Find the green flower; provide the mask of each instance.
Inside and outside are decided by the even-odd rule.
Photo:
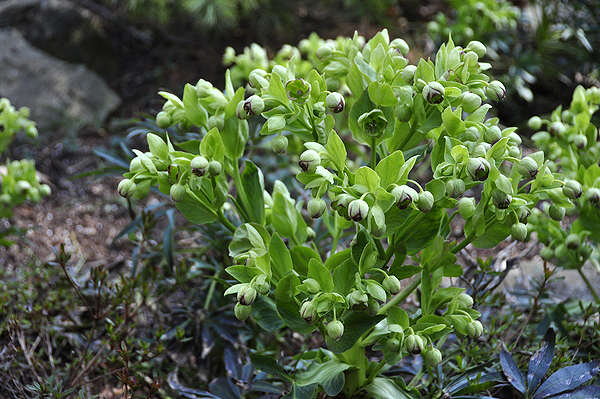
[[[291,80],[286,83],[286,89],[288,94],[288,98],[293,101],[299,104],[303,103],[307,100],[311,90],[311,85],[302,78],[296,78],[298,79]]]
[[[445,93],[445,88],[438,82],[433,81],[426,85],[425,86],[422,91],[423,97],[431,104],[437,104],[441,103],[444,99]]]
[[[344,332],[344,326],[342,322],[338,320],[334,320],[327,325],[327,333],[330,338],[336,341],[340,339],[342,336]]]
[[[388,122],[384,115],[383,111],[379,109],[374,109],[369,112],[362,114],[358,119],[358,123],[363,130],[368,136],[375,137],[380,137],[384,132],[387,127]]]

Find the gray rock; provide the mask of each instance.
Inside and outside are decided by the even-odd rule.
[[[98,75],[82,65],[73,65],[50,56],[30,45],[16,29],[1,29],[0,34],[0,92],[0,97],[7,97],[17,107],[26,106],[31,109],[31,119],[37,122],[41,135],[46,129],[58,126],[79,126],[89,124],[100,124],[120,105],[121,100]]]

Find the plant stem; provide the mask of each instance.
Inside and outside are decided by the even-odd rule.
[[[457,253],[464,248],[470,243],[472,242],[475,237],[476,234],[475,229],[474,231],[470,233],[467,237],[455,246],[449,250],[451,253],[455,254]]]
[[[374,241],[376,245],[380,259],[386,259],[386,253],[385,249],[384,249],[380,239],[374,239]]]
[[[600,299],[597,293],[593,287],[593,286],[587,277],[583,272],[582,267],[581,267],[577,269],[581,277],[582,278],[595,299],[596,303],[600,303]]]
[[[372,137],[371,142],[371,160],[370,158],[371,169],[375,170],[377,163],[377,159],[376,161],[377,156],[376,151],[376,137]]]
[[[217,282],[215,279],[212,279],[207,293],[205,302],[203,308],[206,311],[208,311],[210,304]],[[216,270],[213,276],[214,277],[218,277],[219,273],[219,270]]]
[[[385,361],[381,361],[377,366],[372,372],[369,376],[365,382],[365,385],[367,385],[371,383],[377,376],[386,365]]]
[[[345,362],[355,367],[355,368],[346,370],[346,381],[343,390],[345,397],[350,398],[365,385],[367,380],[366,373],[368,366],[368,360],[366,356],[365,349],[360,343],[360,340],[350,349],[342,354],[341,358],[345,359]]]
[[[225,227],[233,233],[234,231],[235,233],[236,228],[232,223],[232,222],[227,219],[224,214],[221,208],[217,213],[219,220]]]
[[[421,281],[421,274],[415,276],[408,286],[403,289],[397,294],[389,301],[380,308],[378,315],[382,315],[386,314],[387,310],[391,307],[395,306],[402,302],[420,285]]]

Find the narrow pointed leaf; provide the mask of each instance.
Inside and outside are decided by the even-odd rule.
[[[275,359],[269,356],[254,353],[250,353],[249,355],[253,365],[258,369],[264,372],[278,377],[285,381],[292,382],[293,380],[288,374],[283,367],[278,364]]]
[[[594,377],[600,370],[600,361],[596,361],[566,367],[554,373],[545,381],[541,385],[534,395],[533,399],[541,399],[556,395],[565,392],[574,390]]]
[[[538,387],[551,364],[554,356],[555,340],[554,329],[548,329],[545,337],[542,343],[542,347],[531,357],[528,368],[527,383],[528,393],[532,394]]]
[[[508,381],[520,392],[524,394],[526,390],[525,383],[523,376],[511,354],[509,353],[504,344],[503,344],[501,349],[500,356],[500,361],[502,368],[503,372],[507,378]]]
[[[600,398],[600,385],[588,385],[590,386],[581,387],[574,391],[562,394],[557,396],[553,396],[552,399],[595,399]]]

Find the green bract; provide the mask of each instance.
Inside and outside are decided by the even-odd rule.
[[[245,65],[227,73],[224,93],[205,82],[185,86],[183,98],[162,92],[171,121],[196,130],[203,139],[198,143],[171,143],[176,137],[148,135],[149,152],[137,151],[119,191],[130,193],[124,186],[136,184],[134,198],[142,198],[154,184],[164,194],[181,191],[176,205],[186,218],[197,224],[222,223],[232,234],[229,253],[233,263],[226,270],[236,282],[225,293],[237,295],[236,315],[241,319],[247,316],[247,306],[260,307],[260,326],[274,330],[288,327],[303,335],[319,329],[328,348],[313,364],[334,375],[345,374],[341,395],[350,398],[367,389],[377,389],[379,366],[369,363],[365,350],[381,350],[384,364],[395,364],[409,353],[422,353],[426,365],[437,366],[443,357],[433,346],[453,332],[475,337],[484,332],[472,299],[457,287],[441,288],[442,277],[462,275],[455,254],[469,244],[484,248],[493,247],[512,234],[519,239],[526,238],[528,217],[540,200],[550,200],[561,206],[571,205],[562,188],[577,191],[558,173],[552,172],[541,151],[522,160],[519,135],[514,127],[500,128],[498,118],[488,117],[489,99],[498,100],[504,96],[504,86],[483,73],[489,66],[478,61],[487,48],[474,41],[465,49],[450,41],[440,47],[434,61],[422,59],[408,66],[408,47],[402,39],[391,40],[384,29],[368,41],[358,35],[326,42],[314,35],[301,45],[305,59],[293,47],[285,48],[286,56],[267,61],[260,47],[253,47],[260,59],[234,59]],[[266,180],[251,156],[261,146],[270,145],[277,154],[289,149],[286,158],[293,160],[288,172],[278,169],[278,180]],[[419,288],[419,311],[408,313],[397,305]],[[464,217],[464,237],[456,242],[449,228],[452,217]],[[413,181],[411,171],[430,168],[432,177],[424,181]],[[250,81],[252,95],[247,100],[243,81]],[[520,174],[519,166],[528,166],[526,176]],[[294,186],[282,183],[295,177]]]

